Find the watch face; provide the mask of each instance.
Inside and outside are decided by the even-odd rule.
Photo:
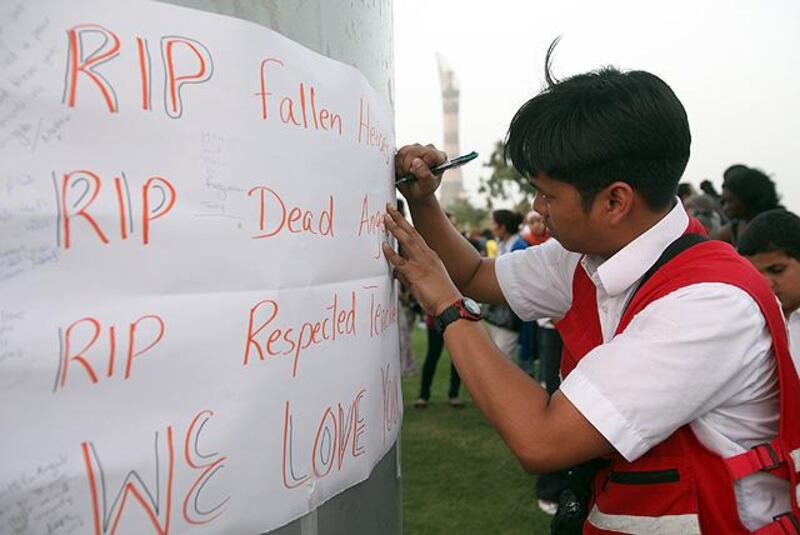
[[[481,314],[481,310],[480,305],[473,300],[468,298],[463,299],[464,308],[471,314],[478,316]]]

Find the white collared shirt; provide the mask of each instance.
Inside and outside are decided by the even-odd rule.
[[[800,309],[797,309],[788,316],[787,322],[790,345],[790,351],[792,355],[796,371],[800,374]]]
[[[495,265],[498,282],[512,309],[525,321],[545,317],[562,318],[571,306],[573,277],[579,261],[597,289],[597,303],[604,343],[587,354],[562,384],[560,390],[624,458],[633,462],[688,422],[703,445],[727,458],[777,436],[779,407],[777,377],[769,332],[755,301],[741,289],[721,283],[702,283],[681,288],[657,300],[636,315],[622,334],[613,336],[626,305],[642,276],[658,259],[666,247],[685,231],[689,220],[680,202],[660,221],[608,260],[567,251],[555,240],[498,258]],[[763,472],[736,482],[737,505],[744,525],[752,530],[770,522],[773,516],[789,510],[788,483]]]

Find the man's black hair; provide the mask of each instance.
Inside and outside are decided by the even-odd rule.
[[[505,209],[501,209],[493,212],[492,215],[493,220],[500,226],[504,227],[508,233],[513,234],[518,232],[523,220],[523,216],[517,212],[515,212]]]
[[[751,256],[762,253],[781,252],[795,259],[800,261],[800,218],[795,214],[784,209],[774,209],[759,214],[748,223],[738,242],[738,252],[745,256]]]
[[[723,189],[727,190],[736,196],[753,215],[780,207],[779,199],[774,182],[762,171],[737,164],[727,169],[724,174]]]
[[[511,121],[506,140],[506,155],[522,175],[534,177],[541,174],[573,185],[581,195],[584,209],[589,209],[597,193],[615,181],[625,181],[639,194],[651,209],[664,209],[673,203],[678,182],[689,159],[691,137],[685,109],[669,86],[655,75],[642,71],[623,72],[611,66],[558,81],[551,76],[551,57],[557,43],[557,39],[550,44],[545,61],[546,88],[522,106]]]

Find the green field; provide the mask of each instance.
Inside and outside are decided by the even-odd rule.
[[[419,371],[417,375],[403,379],[403,390],[405,410],[401,441],[404,523],[405,535],[468,534],[548,534],[550,518],[537,508],[534,491],[534,477],[526,473],[471,401],[462,384],[462,398],[468,402],[465,409],[455,410],[446,403],[450,361],[446,350],[439,362],[432,389],[431,404],[423,411],[412,406],[418,395],[421,371],[426,347],[425,330],[415,326],[412,336]]]

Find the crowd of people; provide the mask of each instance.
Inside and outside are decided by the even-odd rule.
[[[688,161],[691,138],[686,111],[665,81],[645,71],[624,72],[609,67],[557,81],[549,74],[550,49],[546,63],[547,88],[520,108],[510,125],[506,142],[507,158],[538,192],[527,216],[501,209],[492,213],[492,235],[459,232],[433,195],[442,179],[429,170],[447,158],[433,146],[411,145],[399,149],[394,162],[398,174],[412,173],[417,179],[399,188],[411,208],[413,226],[392,207],[387,205],[386,228],[399,242],[397,252],[385,244],[384,253],[395,274],[428,316],[429,346],[417,408],[425,408],[430,400],[430,382],[444,345],[452,357],[450,403],[462,407],[457,390],[463,380],[473,400],[527,471],[540,474],[536,494],[542,509],[555,514],[552,533],[800,533],[800,310],[800,218],[782,207],[773,180],[761,170],[737,163],[724,171],[720,194],[707,179],[698,188],[679,182]]]

